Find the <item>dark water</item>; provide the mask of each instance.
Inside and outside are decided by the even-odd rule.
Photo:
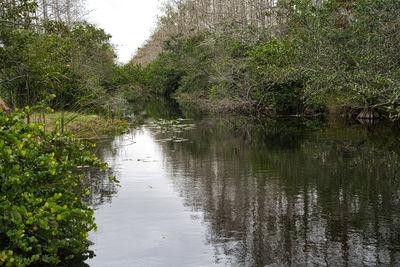
[[[141,126],[101,146],[98,152],[109,164],[121,182],[121,187],[116,187],[92,173],[93,204],[99,231],[89,236],[96,243],[92,248],[98,256],[87,262],[90,266],[335,266],[400,266],[400,134],[390,126],[348,126],[335,120],[319,121],[294,120],[281,122],[271,121],[255,123],[245,118],[209,118],[179,122],[189,127],[166,127],[158,128],[153,125]],[[184,115],[170,111],[164,116],[169,119]],[[150,116],[161,116],[156,112]],[[152,121],[148,116],[144,121]]]

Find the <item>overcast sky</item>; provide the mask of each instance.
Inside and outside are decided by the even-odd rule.
[[[140,47],[149,36],[156,25],[157,15],[160,14],[159,8],[160,4],[160,0],[86,0],[87,4],[87,8],[90,12],[88,16],[89,22],[94,23],[113,36],[112,43],[116,45],[119,61],[125,63],[129,61],[138,47]]]

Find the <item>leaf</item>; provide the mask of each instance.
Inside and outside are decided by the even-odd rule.
[[[11,221],[17,225],[22,224],[22,218],[21,214],[17,211],[12,211],[11,214]]]

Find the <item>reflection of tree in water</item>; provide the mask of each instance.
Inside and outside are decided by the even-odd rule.
[[[112,167],[104,173],[100,171],[96,170],[88,170],[86,173],[85,186],[92,193],[85,198],[85,203],[91,207],[95,208],[102,205],[106,203],[111,203],[113,195],[117,194],[117,187],[115,183],[109,180],[109,176],[114,175]]]
[[[118,176],[116,169],[116,161],[117,157],[118,149],[123,141],[124,143],[123,137],[118,137],[113,140],[105,140],[102,142],[98,142],[95,151],[93,151],[99,158],[107,163],[109,167],[105,173],[97,169],[87,169],[83,172],[85,172],[84,187],[88,188],[91,194],[86,197],[85,201],[90,207],[96,208],[106,203],[111,203],[113,196],[117,193],[118,187],[116,183],[109,180],[109,176]]]
[[[139,102],[131,103],[127,108],[126,113],[133,117],[135,121],[139,124],[144,124],[147,119],[157,119],[161,118],[166,119],[175,119],[182,116],[181,112],[177,103],[172,99],[168,99],[164,97],[159,97],[153,96],[146,101],[140,100]]]
[[[387,128],[381,130],[387,132],[365,133],[363,129],[351,128],[345,129],[329,128],[313,132],[291,125],[267,124],[255,126],[248,122],[232,123],[222,120],[212,122],[208,120],[198,124],[198,129],[181,133],[182,137],[191,140],[185,143],[163,143],[161,147],[166,155],[166,164],[177,190],[184,198],[185,204],[194,211],[202,211],[209,230],[207,240],[215,246],[217,259],[231,265],[262,266],[274,264],[283,265],[347,265],[351,266],[366,265],[400,265],[400,190],[398,142]],[[159,133],[159,139],[166,137]]]

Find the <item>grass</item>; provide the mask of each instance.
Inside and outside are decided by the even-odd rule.
[[[127,128],[128,124],[123,120],[106,118],[100,115],[86,114],[81,114],[73,112],[64,112],[64,133],[73,133],[75,137],[85,139],[100,139],[121,133]],[[30,121],[36,123],[45,123],[45,131],[49,132],[55,129],[61,132],[61,112],[47,113],[44,116],[38,113],[34,114],[30,117]]]

